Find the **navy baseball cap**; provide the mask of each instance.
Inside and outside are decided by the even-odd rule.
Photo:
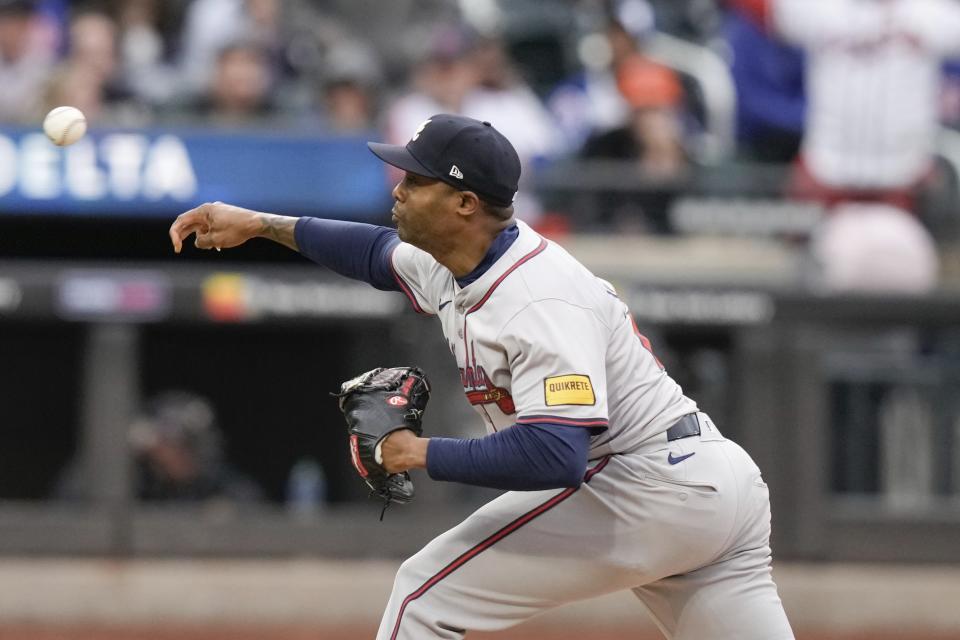
[[[389,164],[409,172],[441,180],[459,190],[475,192],[483,199],[499,206],[510,206],[517,190],[521,169],[518,154],[510,142],[489,123],[458,115],[438,114],[424,122],[405,146],[368,142],[368,146],[373,153]]]

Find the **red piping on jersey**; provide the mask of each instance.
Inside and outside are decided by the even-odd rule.
[[[566,489],[539,506],[517,518],[481,542],[462,554],[441,570],[430,578],[420,587],[405,598],[399,610],[396,623],[391,636],[391,640],[396,640],[404,612],[409,603],[421,597],[435,585],[484,551],[538,517],[560,504],[574,494],[580,487]],[[607,454],[596,466],[586,472],[583,482],[587,483],[606,466],[612,456]]]
[[[574,426],[597,427],[609,427],[608,419],[603,418],[585,418],[581,419],[573,418],[568,418],[546,415],[529,415],[517,420],[517,424],[543,423],[547,422],[556,424]]]
[[[392,274],[403,292],[410,301],[415,311],[420,314],[431,315],[420,306],[415,296],[410,288],[396,269],[393,260],[393,255],[397,247],[394,247],[391,252],[389,261]]]
[[[540,242],[536,248],[525,255],[507,269],[489,288],[482,298],[464,314],[463,325],[463,337],[465,361],[469,363],[471,354],[469,348],[467,322],[467,316],[480,308],[490,297],[496,288],[515,270],[520,266],[545,250],[548,242],[542,238]],[[487,403],[490,401],[474,393],[467,393],[468,400],[474,405]],[[501,399],[497,398],[499,407],[503,413],[510,415],[516,411],[511,397],[507,395],[509,399],[509,407],[500,406]],[[502,391],[498,388],[493,390],[486,390],[487,393],[494,391]],[[496,426],[491,419],[491,424],[496,432]],[[504,409],[514,407],[509,412]],[[475,355],[473,361],[475,362]]]
[[[468,315],[479,309],[489,298],[497,287],[501,284],[503,280],[517,268],[543,251],[547,246],[547,241],[542,238],[540,244],[532,251],[525,255],[504,272],[491,286],[483,297],[464,314]]]

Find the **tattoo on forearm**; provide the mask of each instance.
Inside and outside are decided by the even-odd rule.
[[[260,223],[260,236],[274,241],[284,245],[291,249],[298,251],[299,249],[296,242],[294,232],[297,220],[297,218],[272,214],[261,213],[257,216]]]

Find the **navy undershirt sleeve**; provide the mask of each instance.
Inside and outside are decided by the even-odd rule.
[[[392,251],[400,241],[394,229],[362,223],[306,217],[302,217],[296,222],[294,235],[300,253],[311,260],[347,277],[364,281],[381,290],[400,291],[400,287],[393,274],[390,261]]]
[[[427,470],[431,479],[457,482],[499,489],[527,491],[580,486],[585,472],[590,443],[589,429],[549,423],[534,423],[514,426],[478,439],[431,438],[428,445]]]

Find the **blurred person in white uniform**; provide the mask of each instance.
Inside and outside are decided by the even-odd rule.
[[[960,54],[960,4],[952,0],[771,0],[771,21],[782,38],[806,50],[808,104],[806,130],[798,169],[792,189],[793,195],[819,200],[829,205],[849,200],[879,200],[903,209],[914,210],[916,193],[933,168],[938,119],[938,99],[943,59]]]

